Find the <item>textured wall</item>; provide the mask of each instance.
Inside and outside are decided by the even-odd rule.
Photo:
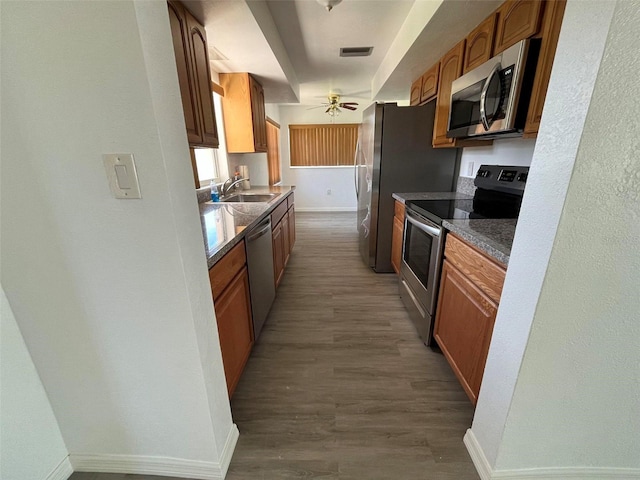
[[[555,242],[515,391],[496,465],[498,469],[570,466],[636,468],[634,479],[640,476],[640,313],[640,251],[637,246],[640,235],[640,127],[637,116],[640,109],[640,98],[627,93],[640,91],[640,62],[635,44],[640,23],[640,1],[618,1],[614,13]]]
[[[495,465],[510,405],[550,256],[582,134],[583,128],[605,43],[614,4],[610,2],[568,0],[540,130],[536,144],[526,191],[514,240],[509,266],[495,325],[472,430],[490,465]]]
[[[54,411],[70,456],[111,454],[124,456],[200,460],[210,465],[218,460],[232,425],[216,329],[170,35],[166,4],[154,1],[120,2],[2,2],[2,283]],[[142,195],[141,200],[116,200],[110,193],[102,161],[102,153],[132,152],[135,156]]]
[[[4,480],[43,480],[67,458],[68,453],[45,391],[29,354],[3,290],[0,286],[0,318],[2,335],[0,337],[0,375],[2,379],[2,388],[0,392],[0,430],[2,438],[2,447],[0,451],[0,477]]]

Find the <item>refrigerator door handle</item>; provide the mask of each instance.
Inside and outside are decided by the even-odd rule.
[[[354,162],[354,185],[357,199],[359,196],[358,175],[358,156],[360,145],[360,139],[358,138],[356,147],[355,151]]]

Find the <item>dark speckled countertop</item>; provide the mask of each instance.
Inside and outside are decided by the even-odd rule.
[[[505,265],[508,265],[517,219],[466,219],[464,220],[443,220],[443,227],[449,231],[459,236]],[[403,203],[409,200],[435,200],[458,199],[472,199],[473,196],[457,192],[420,192],[416,193],[394,193],[392,197]]]
[[[244,202],[240,203],[214,202],[209,201],[200,203],[200,214],[208,265],[209,269],[246,235],[253,227],[257,225],[294,191],[295,187],[285,186],[278,187],[255,187],[250,190],[236,193],[281,193],[269,202]]]

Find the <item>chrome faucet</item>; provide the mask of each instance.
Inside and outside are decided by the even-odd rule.
[[[222,184],[221,189],[221,193],[223,197],[227,196],[229,192],[232,188],[245,180],[249,179],[241,178],[234,181],[233,178],[229,178]]]

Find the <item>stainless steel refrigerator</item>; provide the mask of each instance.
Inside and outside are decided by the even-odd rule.
[[[452,191],[455,187],[461,151],[456,148],[432,148],[432,137],[436,105],[435,100],[422,106],[400,107],[395,104],[374,103],[364,111],[355,160],[355,184],[357,199],[357,225],[360,241],[360,251],[365,263],[379,273],[392,272],[391,257],[391,245],[394,210],[393,192],[437,192]]]

